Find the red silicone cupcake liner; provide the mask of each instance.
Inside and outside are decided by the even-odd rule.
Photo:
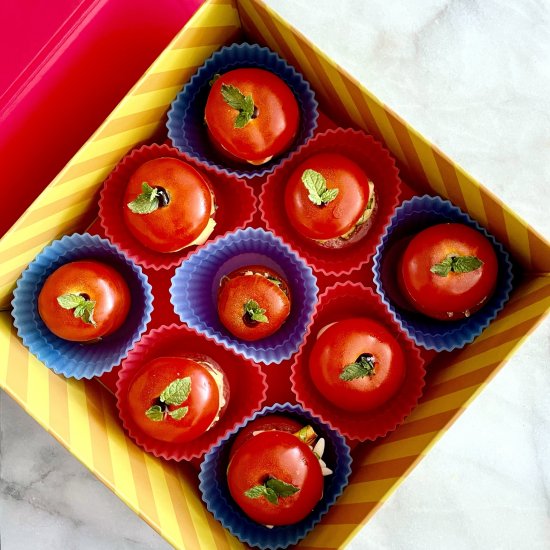
[[[401,191],[401,185],[394,159],[386,149],[371,136],[360,131],[339,128],[318,134],[281,164],[267,179],[260,196],[260,210],[267,227],[287,242],[313,267],[326,275],[336,275],[347,274],[360,268],[369,261],[383,232],[399,202]],[[342,249],[333,249],[325,248],[302,236],[294,229],[287,218],[284,202],[284,193],[286,182],[295,168],[310,156],[321,152],[340,153],[357,163],[365,172],[374,184],[377,204],[372,225],[364,238]]]
[[[197,245],[172,253],[164,253],[156,252],[144,246],[130,233],[123,220],[122,211],[124,194],[128,180],[135,170],[144,163],[155,158],[168,157],[179,159],[190,164],[208,180],[214,193],[217,206],[215,217],[216,226],[208,241],[227,232],[246,227],[251,222],[256,209],[256,199],[252,189],[248,184],[234,176],[218,173],[198,163],[185,154],[170,146],[153,144],[143,146],[130,152],[115,168],[104,183],[99,202],[99,219],[106,236],[135,262],[147,268],[160,269],[167,269],[178,265],[197,249]]]
[[[172,324],[168,326],[164,325],[147,333],[122,363],[116,393],[119,416],[130,437],[140,446],[154,455],[169,460],[181,461],[200,457],[215,445],[248,416],[259,410],[265,401],[267,386],[265,376],[258,365],[233,353],[183,325]],[[184,356],[190,354],[201,354],[209,357],[220,365],[228,380],[230,392],[228,406],[218,423],[198,438],[187,443],[170,443],[157,440],[143,433],[132,420],[126,398],[130,383],[136,372],[146,363],[154,358],[166,356]]]
[[[310,334],[294,361],[291,376],[292,389],[299,403],[307,410],[316,415],[350,439],[359,441],[374,440],[387,434],[397,428],[416,405],[422,393],[425,373],[424,362],[417,347],[401,330],[386,310],[380,299],[371,289],[356,283],[345,282],[329,287],[321,296]],[[405,378],[398,392],[387,402],[375,410],[358,414],[339,409],[324,398],[317,390],[310,378],[308,364],[310,354],[320,329],[333,322],[356,316],[362,316],[372,318],[385,325],[395,335],[405,354],[407,368]]]

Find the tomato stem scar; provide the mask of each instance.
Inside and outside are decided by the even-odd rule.
[[[167,206],[170,202],[170,196],[167,190],[164,188],[160,186],[154,186],[157,191],[157,196],[159,203],[159,207],[163,207]]]

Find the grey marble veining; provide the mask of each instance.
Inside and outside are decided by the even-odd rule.
[[[378,0],[265,0],[410,123],[515,210],[545,236],[550,239],[549,207],[550,163],[550,2],[541,0],[419,0],[414,2]],[[428,550],[550,549],[550,320],[546,320],[535,332],[350,544],[351,550]],[[0,542],[3,550],[42,549],[163,549],[169,546],[6,396],[0,395]]]
[[[0,544],[3,550],[36,548],[53,549],[76,549],[95,550],[102,548],[162,549],[170,546],[130,510],[65,449],[60,445],[31,418],[9,396],[0,393]]]

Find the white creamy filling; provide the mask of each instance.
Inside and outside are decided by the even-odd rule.
[[[340,237],[341,238],[346,240],[350,238],[356,230],[358,226],[362,225],[368,221],[372,214],[376,205],[376,197],[374,188],[374,184],[369,179],[369,200],[366,208],[364,212],[355,225],[352,229]]]
[[[223,375],[209,364],[205,362],[200,363],[207,366],[210,373],[213,377],[218,388],[219,398],[219,404],[217,413],[215,417],[211,423],[208,427],[206,431],[207,431],[219,420],[220,416],[220,412],[223,408],[225,406],[226,402],[224,395],[224,379]]]
[[[192,242],[186,246],[191,246],[200,245],[204,244],[211,234],[216,226],[216,222],[213,218],[209,218],[207,225],[205,227],[199,236]]]
[[[333,322],[321,328],[317,334],[317,339],[330,327],[335,324],[337,323],[335,322]]]
[[[215,221],[212,217],[216,210],[215,198],[211,190],[210,192],[212,200],[211,201],[211,206],[210,217],[207,224],[199,236],[192,242],[185,247],[196,246],[204,244],[209,237],[213,231],[216,225]]]

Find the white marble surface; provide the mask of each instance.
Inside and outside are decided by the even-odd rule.
[[[550,2],[542,0],[419,0],[415,2],[379,0],[265,0],[382,99],[524,217],[540,232],[550,239],[548,186],[550,182]],[[546,320],[352,542],[351,549],[433,549],[550,549],[550,323]],[[161,549],[169,546],[6,396],[0,395],[0,545],[3,550],[42,549]]]

